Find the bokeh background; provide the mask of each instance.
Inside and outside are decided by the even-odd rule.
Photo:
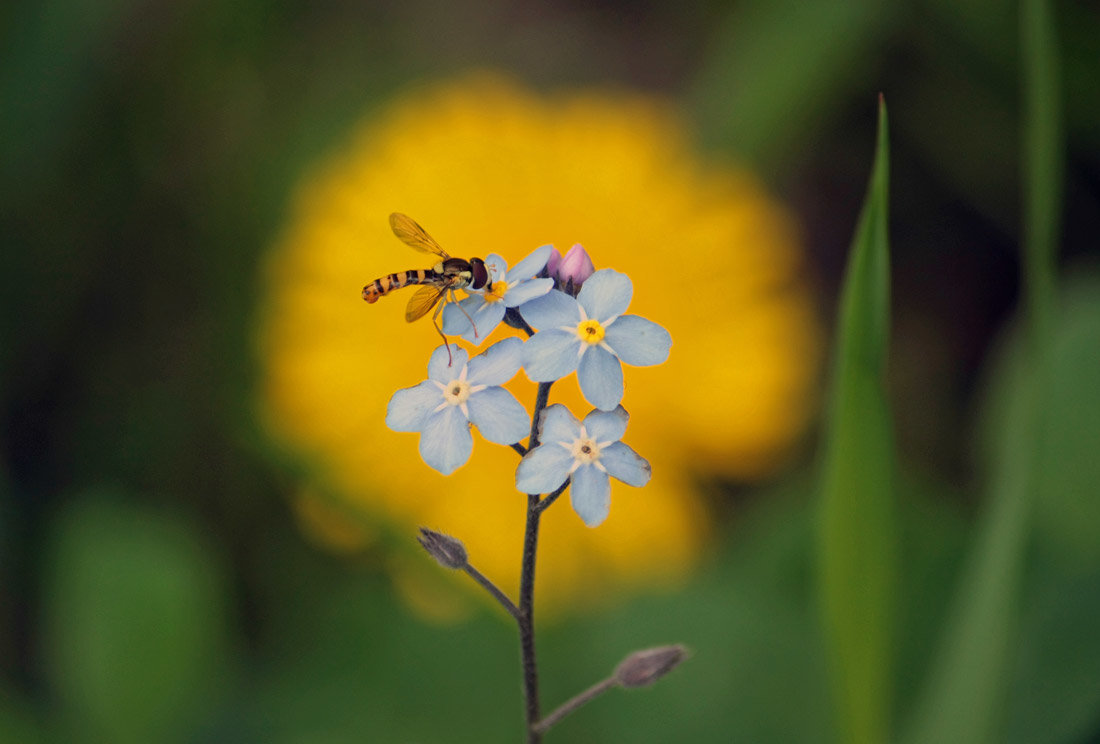
[[[697,2],[354,3],[51,0],[6,4],[0,19],[0,742],[186,742],[519,741],[522,727],[517,644],[508,619],[414,551],[412,487],[447,505],[431,524],[477,543],[517,542],[506,494],[477,494],[478,480],[453,489],[427,469],[411,486],[352,446],[394,387],[369,375],[383,364],[413,385],[432,345],[432,328],[401,323],[402,299],[367,309],[356,295],[372,276],[415,267],[418,258],[386,234],[388,211],[408,211],[448,246],[475,245],[517,260],[542,242],[580,243],[634,277],[645,315],[669,324],[687,359],[705,343],[691,332],[719,322],[710,366],[626,371],[650,423],[634,443],[669,478],[652,492],[663,510],[646,524],[646,492],[615,487],[610,529],[575,538],[562,502],[559,564],[573,548],[586,558],[559,571],[544,553],[551,590],[540,637],[546,709],[604,675],[632,648],[683,641],[696,656],[652,690],[607,696],[550,734],[559,741],[828,741],[837,738],[814,570],[822,396],[841,276],[872,160],[877,93],[884,92],[891,114],[892,329],[889,386],[899,466],[900,562],[891,705],[898,732],[915,709],[997,480],[989,465],[1025,366],[1018,351],[1022,177],[1020,20],[1017,5],[996,0],[908,3]],[[1100,284],[1095,267],[1100,218],[1100,12],[1095,3],[1055,3],[1066,158],[1052,385],[1046,395],[1033,533],[1018,560],[1019,589],[991,741],[1100,742],[1100,472]],[[488,171],[472,143],[517,131],[530,158],[523,198],[544,178],[543,210],[508,202],[507,180],[479,190],[457,181]],[[739,336],[736,323],[775,299],[776,281],[794,296],[798,320]],[[316,351],[330,367],[287,383],[301,417],[272,404],[272,378]],[[699,418],[698,379],[718,382],[727,420]],[[352,413],[326,441],[327,374]],[[733,213],[753,230],[694,229],[702,204],[718,226]],[[576,163],[605,165],[601,192],[588,172],[569,183]],[[760,236],[764,259],[744,260],[743,234]],[[684,315],[677,295],[700,298],[707,316]],[[414,438],[389,433],[395,453],[415,452]],[[756,421],[744,402],[776,401],[761,421]],[[757,352],[782,346],[786,365]]]

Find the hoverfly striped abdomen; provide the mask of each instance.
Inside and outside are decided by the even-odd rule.
[[[440,275],[433,269],[419,269],[395,273],[375,280],[362,289],[362,298],[369,303],[374,303],[381,297],[391,292],[410,285],[419,284],[435,284],[441,279]]]

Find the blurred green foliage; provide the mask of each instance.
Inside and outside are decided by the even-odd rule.
[[[41,654],[64,714],[62,726],[74,728],[65,737],[75,739],[92,734],[90,738],[118,742],[170,741],[182,739],[186,726],[219,699],[230,679],[231,648],[228,642],[227,588],[223,571],[193,528],[184,521],[127,504],[116,494],[82,494],[54,522],[43,579]]]
[[[888,385],[897,448],[880,437],[863,474],[893,473],[894,528],[853,502],[822,540],[820,485],[803,462],[773,486],[755,486],[700,573],[675,595],[626,598],[604,612],[541,629],[544,702],[550,707],[606,673],[633,647],[684,641],[695,657],[652,690],[611,694],[565,721],[548,740],[832,742],[861,705],[903,741],[1086,742],[1100,734],[1100,464],[1100,275],[1093,266],[1100,220],[1100,100],[1093,91],[1100,58],[1100,19],[1089,4],[1052,3],[1050,36],[1003,0],[922,3],[551,3],[538,12],[478,1],[458,11],[429,3],[331,4],[273,2],[164,4],[51,0],[13,4],[0,16],[0,742],[226,741],[230,742],[517,741],[522,724],[513,628],[488,611],[459,626],[437,627],[409,613],[385,578],[382,550],[338,560],[301,540],[284,502],[294,482],[266,452],[250,418],[251,326],[260,257],[278,228],[296,178],[355,118],[410,81],[480,65],[501,67],[541,85],[616,82],[660,90],[681,99],[715,153],[748,159],[802,214],[825,298],[835,296],[871,158],[874,93],[891,101],[891,277],[877,273],[865,290],[893,298]],[[825,630],[819,600],[844,596],[818,584],[823,544],[850,556],[834,575],[852,582],[862,560],[897,561],[894,594],[868,585],[861,600],[887,603],[889,650],[858,634],[862,604],[834,604]],[[1040,329],[1014,309],[1019,246],[1037,238],[1018,224],[1022,191],[1057,225],[1023,276],[1051,269]],[[838,650],[862,642],[891,689],[855,688],[847,702],[831,687]],[[1023,112],[1052,98],[1020,92],[1021,74],[1055,55],[1053,78],[1063,89],[1052,132]]]

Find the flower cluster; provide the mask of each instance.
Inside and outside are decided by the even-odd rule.
[[[459,303],[447,305],[443,311],[443,333],[450,335],[458,335],[471,344],[477,344],[491,333],[504,318],[507,309],[518,307],[550,292],[555,282],[551,278],[535,276],[544,271],[551,256],[558,254],[549,244],[539,248],[509,271],[507,263],[500,255],[490,254],[485,261],[491,280],[491,290],[484,290],[472,293]]]
[[[650,464],[622,441],[629,417],[621,403],[624,393],[622,363],[645,367],[666,361],[671,345],[670,333],[654,322],[626,313],[634,291],[628,276],[608,268],[596,271],[588,254],[577,244],[563,257],[551,246],[542,246],[510,270],[504,258],[491,254],[486,261],[493,281],[485,288],[443,309],[443,331],[475,344],[486,338],[503,320],[529,333],[526,342],[514,337],[499,341],[472,358],[461,348],[451,355],[446,344],[435,349],[428,364],[428,380],[394,394],[387,409],[386,424],[396,431],[420,433],[420,453],[426,463],[447,476],[466,463],[472,451],[471,424],[490,442],[511,446],[524,455],[516,471],[516,489],[528,494],[560,493],[568,484],[574,509],[588,527],[604,522],[610,509],[610,476],[637,488],[650,480]],[[503,387],[522,367],[532,381],[549,384],[576,372],[582,394],[595,408],[580,421],[561,404],[536,407],[533,438],[525,448],[520,442],[533,428],[524,407]]]

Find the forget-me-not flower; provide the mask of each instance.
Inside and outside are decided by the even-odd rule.
[[[453,350],[453,364],[448,364],[447,346],[440,346],[434,350],[428,365],[428,379],[416,386],[397,391],[388,403],[386,423],[394,431],[421,432],[419,451],[425,462],[446,476],[467,462],[473,448],[469,424],[475,424],[485,439],[498,444],[513,444],[528,435],[530,427],[527,412],[511,393],[500,387],[514,376],[519,368],[522,343],[518,338],[507,338],[471,359],[463,348]]]
[[[593,410],[580,422],[562,404],[553,404],[544,409],[539,424],[540,444],[525,455],[516,470],[516,486],[521,492],[538,494],[552,492],[571,478],[571,501],[574,509],[588,527],[595,527],[607,518],[610,506],[610,476],[637,488],[650,480],[651,472],[649,463],[621,441],[629,416],[621,405],[610,411]]]
[[[509,270],[506,260],[493,253],[485,259],[492,282],[491,289],[470,295],[457,303],[447,305],[443,311],[443,332],[448,335],[458,335],[472,344],[479,344],[494,330],[504,317],[506,310],[547,294],[553,286],[553,279],[536,277],[544,268],[554,249],[550,244],[537,249]]]
[[[626,275],[611,269],[602,269],[594,273],[585,281],[576,298],[557,290],[523,305],[520,312],[526,322],[539,330],[523,344],[523,366],[532,380],[540,382],[555,381],[576,370],[582,393],[589,402],[604,411],[612,410],[621,402],[623,395],[623,376],[620,361],[635,366],[648,366],[662,363],[667,359],[671,344],[670,334],[658,324],[635,315],[623,315],[632,298],[632,283]]]

